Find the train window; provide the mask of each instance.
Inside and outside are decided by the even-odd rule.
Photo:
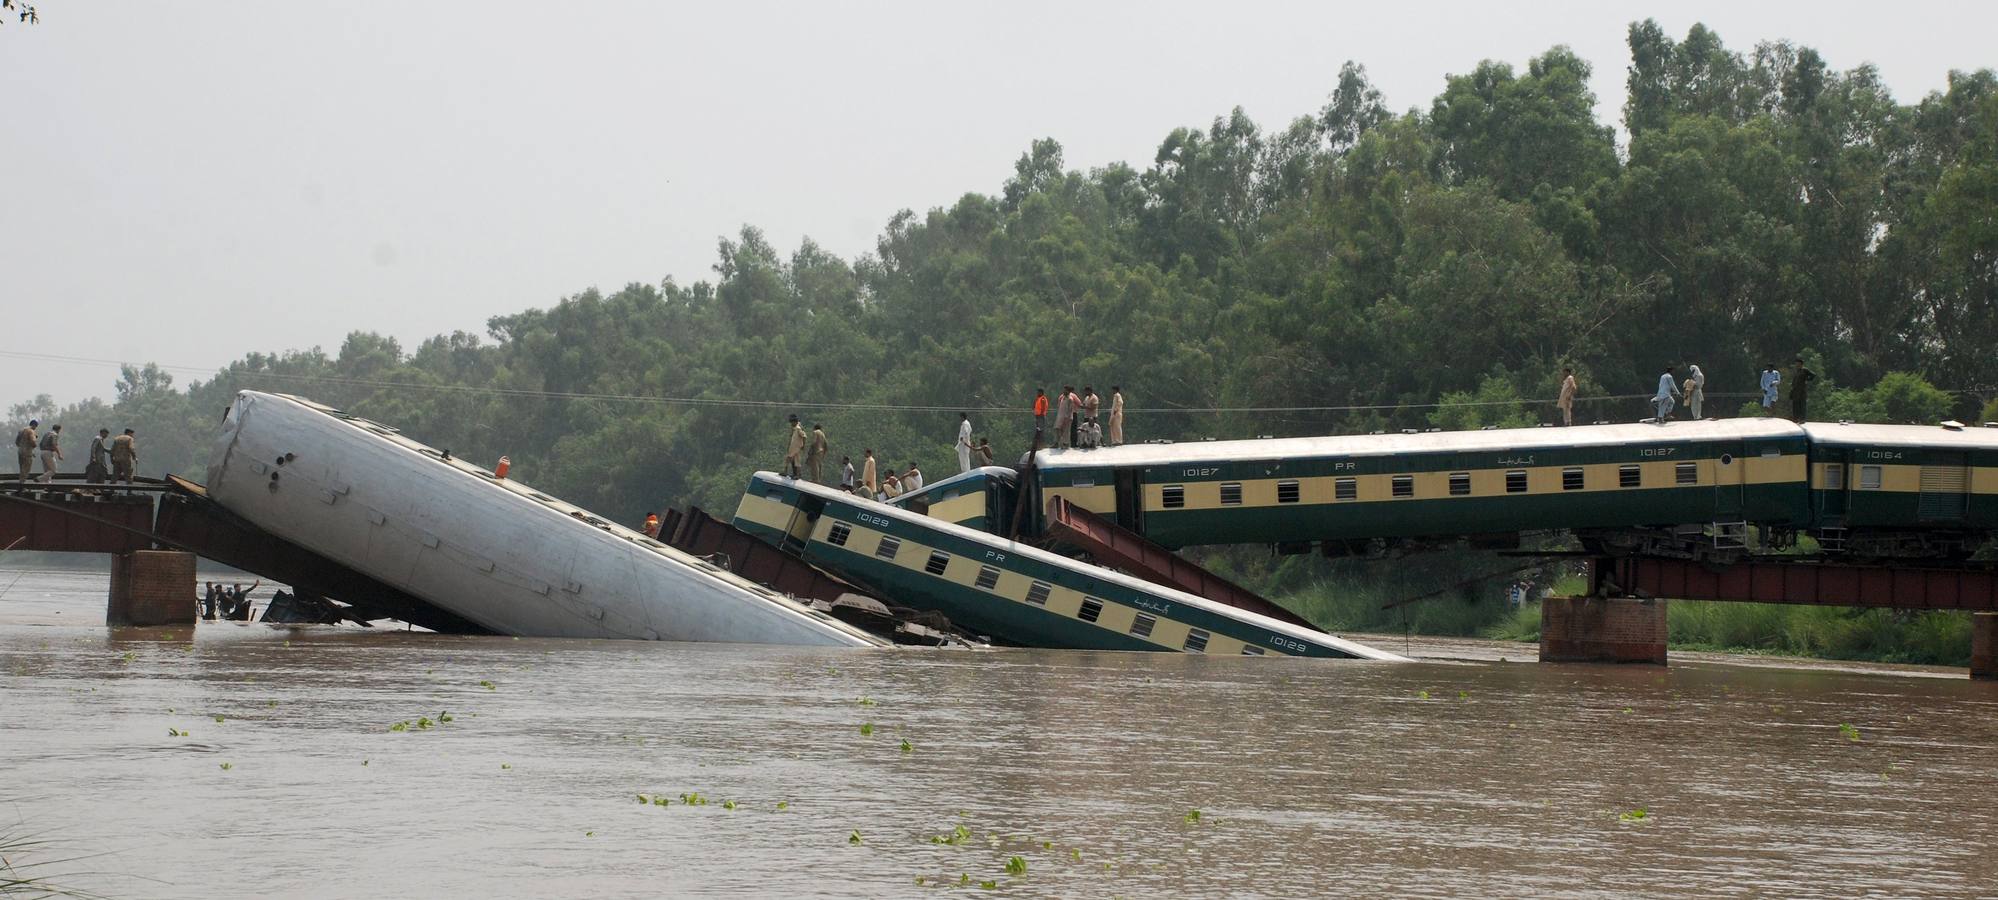
[[[892,560],[896,557],[901,541],[897,538],[884,535],[879,542],[875,555],[885,560]]]
[[[1469,473],[1452,473],[1449,477],[1449,493],[1453,496],[1467,496],[1471,494],[1471,477]]]
[[[1861,466],[1857,487],[1861,489],[1874,490],[1880,489],[1882,485],[1883,470],[1881,466],[1873,465]]]
[[[1241,655],[1248,656],[1261,656],[1267,654],[1263,648],[1249,645],[1245,645],[1242,650]]]
[[[925,567],[926,573],[942,576],[946,571],[951,558],[949,554],[939,551],[932,551]]]
[[[1031,604],[1045,606],[1051,592],[1051,584],[1041,581],[1033,581],[1026,595],[1026,602]]]
[[[1693,485],[1698,483],[1697,463],[1684,462],[1675,464],[1675,474],[1676,484],[1683,485]]]
[[[1096,484],[1093,474],[1074,475],[1070,486],[1077,487],[1094,487]]]
[[[1167,485],[1162,488],[1162,507],[1172,509],[1184,507],[1184,485]]]
[[[975,584],[977,588],[990,591],[994,588],[1000,575],[1000,571],[994,567],[982,565],[976,578]]]
[[[834,523],[830,529],[827,540],[831,544],[837,546],[845,546],[851,534],[851,527],[843,523]]]
[[[1150,637],[1156,624],[1157,618],[1150,614],[1138,613],[1130,629],[1130,634],[1142,638]]]
[[[1190,629],[1184,644],[1184,651],[1191,653],[1204,653],[1210,636],[1209,632],[1196,628]]]
[[[1619,488],[1631,488],[1642,487],[1642,468],[1638,465],[1621,465],[1619,469]]]
[[[1078,618],[1086,622],[1097,622],[1103,610],[1103,602],[1095,598],[1085,597],[1077,613]]]
[[[1585,476],[1584,469],[1577,467],[1563,468],[1562,475],[1562,486],[1564,491],[1582,490],[1585,485]]]
[[[1300,499],[1300,482],[1293,480],[1278,481],[1277,488],[1277,503],[1297,503]]]
[[[1224,505],[1240,505],[1242,501],[1242,483],[1222,483],[1220,487],[1220,502]]]
[[[1357,483],[1355,478],[1347,477],[1335,479],[1335,501],[1348,501],[1355,500],[1357,496]]]
[[[1771,445],[1761,448],[1760,455],[1765,458],[1773,458],[1782,456],[1782,452],[1779,446]]]
[[[1506,472],[1506,493],[1525,493],[1528,489],[1528,481],[1527,472],[1523,470],[1514,470]]]
[[[1840,464],[1827,464],[1824,470],[1823,489],[1836,491],[1844,489],[1844,466]]]
[[[960,490],[953,488],[943,492],[939,500],[945,501],[957,498],[960,494]]]
[[[1414,497],[1413,482],[1413,475],[1397,475],[1392,477],[1392,486],[1391,493],[1393,497],[1400,498]]]

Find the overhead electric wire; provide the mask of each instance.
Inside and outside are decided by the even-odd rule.
[[[208,381],[228,377],[249,379],[260,378],[375,388],[479,394],[536,399],[642,403],[669,405],[835,411],[1028,413],[1018,405],[990,406],[851,403],[704,397],[675,397],[654,395],[533,389],[384,380],[340,375],[250,371],[60,355],[27,351],[0,350],[0,357],[77,364],[132,366],[150,365],[164,371],[212,374]],[[1526,405],[1553,402],[1538,397],[1507,400],[1476,400],[1440,402],[1291,406],[1186,407],[1180,406],[1126,407],[1126,412],[1197,414],[1257,413],[1264,414],[1380,411]],[[1576,397],[1576,403],[1648,399],[1655,395],[1638,393]],[[1740,399],[1760,397],[1760,392],[1709,392],[1704,395],[1711,399]],[[1975,391],[1957,389],[1943,393],[1961,394]]]

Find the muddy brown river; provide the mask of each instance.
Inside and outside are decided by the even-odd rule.
[[[155,630],[105,630],[102,573],[0,570],[0,823],[53,841],[38,873],[110,897],[645,897],[707,895],[871,897],[970,892],[1069,897],[1416,895],[1993,896],[1998,883],[1998,683],[1969,682],[1958,669],[1777,663],[1680,654],[1670,668],[1533,664],[1532,646],[1376,638],[1386,649],[1456,657],[1405,664],[1049,651],[832,651],[766,647],[450,637],[398,631],[230,624]]]

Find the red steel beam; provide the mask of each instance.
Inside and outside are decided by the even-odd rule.
[[[1597,571],[1607,571],[1612,581],[1627,594],[1659,598],[1908,609],[1998,611],[1998,573],[1987,569],[1877,565],[1820,562],[1746,561],[1719,568],[1691,560],[1640,557],[1596,560]]]
[[[7,484],[0,495],[0,549],[11,545],[18,550],[117,554],[153,548],[152,531],[154,512],[153,496],[104,492],[88,494],[70,491],[16,493]]]
[[[1056,540],[1086,550],[1100,563],[1125,570],[1155,583],[1317,631],[1322,630],[1302,617],[1226,579],[1188,561],[1133,532],[1057,496],[1050,499],[1048,506],[1047,533]]]

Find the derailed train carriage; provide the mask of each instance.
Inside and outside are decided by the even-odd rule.
[[[1492,546],[1515,545],[1521,532],[1572,531],[1593,552],[1704,555],[1742,548],[1755,530],[1765,546],[1783,548],[1807,533],[1827,551],[1877,557],[1962,557],[1998,531],[1998,428],[1790,422],[1772,418],[1715,421],[1136,445],[1087,451],[1046,449],[1033,455],[1019,482],[1017,503],[1025,505],[1022,535],[1041,534],[1048,499],[1058,495],[1168,548],[1210,544],[1268,543],[1293,552],[1316,546],[1331,554],[1381,554],[1466,539]],[[997,479],[984,479],[989,492],[1011,490]]]
[[[1246,656],[1285,655],[1397,660],[1401,657],[1308,628],[1151,583],[976,530],[775,473],[759,472],[752,477],[734,518],[735,527],[903,604],[940,611],[959,627],[970,629],[1001,643],[1059,649],[1141,650]]]

